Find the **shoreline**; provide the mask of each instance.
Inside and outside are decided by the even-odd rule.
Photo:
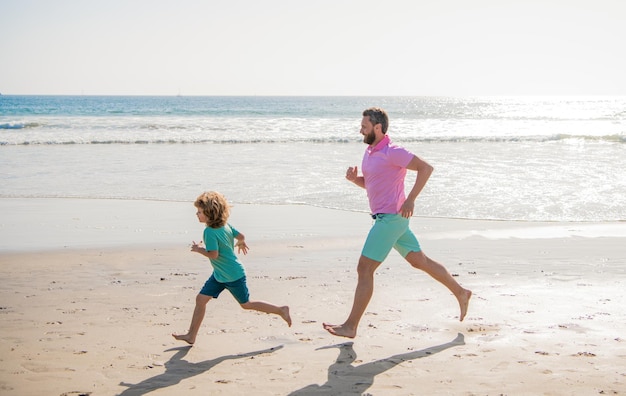
[[[0,198],[0,254],[35,251],[144,246],[163,244],[173,246],[190,243],[194,238],[201,236],[202,226],[195,221],[193,214],[195,210],[192,202],[168,201],[72,198]],[[369,215],[364,212],[342,210],[299,204],[272,205],[260,204],[234,204],[231,213],[231,224],[262,240],[295,239],[306,236],[313,238],[364,237],[371,225]],[[460,240],[476,237],[498,240],[515,238],[522,239],[548,239],[577,237],[588,238],[626,238],[626,221],[588,222],[485,220],[432,217],[412,217],[411,227],[420,240],[439,240],[443,239]],[[297,223],[273,225],[278,220],[295,215],[299,212],[308,219],[306,224]]]
[[[322,322],[339,322],[349,313],[356,280],[356,263],[372,220],[365,214],[302,206],[234,205],[231,221],[246,236],[251,252],[241,258],[246,269],[252,298],[290,306],[293,326],[288,328],[279,317],[242,310],[227,293],[210,302],[196,344],[190,348],[169,335],[187,329],[196,294],[212,270],[205,260],[189,251],[190,240],[201,236],[203,225],[195,222],[193,203],[129,203],[61,200],[54,204],[20,199],[9,205],[1,198],[2,235],[10,237],[20,250],[0,250],[0,298],[0,390],[8,395],[43,394],[139,395],[152,392],[164,394],[293,395],[338,394],[418,395],[423,394],[626,394],[626,310],[626,255],[623,236],[601,236],[602,228],[589,230],[595,237],[583,236],[572,224],[545,224],[544,230],[564,226],[569,233],[555,232],[549,239],[522,224],[444,219],[413,218],[411,226],[428,255],[444,264],[459,282],[474,292],[465,321],[458,322],[458,306],[451,293],[423,273],[410,267],[394,251],[376,272],[376,290],[354,340],[332,337],[322,327]],[[48,239],[34,248],[34,240]],[[492,231],[498,238],[486,238]]]

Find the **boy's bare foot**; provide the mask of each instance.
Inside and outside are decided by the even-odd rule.
[[[281,312],[280,315],[287,323],[290,328],[292,324],[292,321],[290,315],[289,307],[288,306],[279,307]]]
[[[457,297],[460,307],[461,312],[460,313],[460,321],[463,321],[467,313],[470,297],[471,299],[472,293],[470,290],[464,289],[463,293],[458,297]]]
[[[192,338],[189,334],[181,334],[183,335],[172,334],[173,337],[177,340],[181,340],[186,342],[191,345],[193,345],[195,341],[195,337]]]
[[[348,327],[344,325],[334,325],[326,323],[323,323],[323,328],[333,335],[350,338],[354,338],[356,335],[356,330]]]

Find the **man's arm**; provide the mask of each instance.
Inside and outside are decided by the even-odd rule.
[[[347,171],[346,172],[346,179],[352,182],[358,186],[362,188],[365,188],[364,176],[358,176],[358,167],[354,166],[356,167],[349,167]]]
[[[415,201],[433,172],[433,167],[428,163],[415,155],[406,168],[417,172],[416,180],[413,186],[401,208],[401,215],[406,218],[410,218],[413,214]]]

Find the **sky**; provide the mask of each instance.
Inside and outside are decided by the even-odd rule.
[[[285,0],[0,0],[0,94],[123,95],[456,95],[626,95],[626,1],[618,0]]]

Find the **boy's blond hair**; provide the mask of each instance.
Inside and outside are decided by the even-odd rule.
[[[194,203],[195,206],[203,212],[207,219],[206,226],[213,228],[219,228],[226,225],[230,212],[230,207],[225,197],[220,193],[212,191],[208,191],[201,194]]]

